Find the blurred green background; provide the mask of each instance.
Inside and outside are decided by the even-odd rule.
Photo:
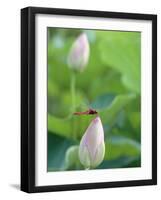
[[[85,32],[88,37],[90,48],[90,56],[88,64],[83,72],[76,75],[76,99],[77,111],[85,111],[92,107],[98,111],[102,121],[105,133],[105,141],[106,149],[104,161],[97,167],[101,169],[114,168],[137,167],[141,167],[141,125],[140,100],[141,96],[140,92],[141,76],[140,77],[141,69],[141,32],[102,31],[54,28],[48,28],[48,117],[48,154],[47,159],[48,171],[71,170],[79,170],[84,168],[79,162],[78,153],[78,146],[81,138],[94,116],[76,116],[72,114],[71,106],[71,95],[70,88],[71,70],[67,65],[67,57],[71,46],[81,32]]]

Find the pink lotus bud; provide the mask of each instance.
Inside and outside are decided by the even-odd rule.
[[[75,41],[72,46],[68,56],[68,64],[70,68],[76,71],[83,71],[83,70],[86,66],[88,62],[89,57],[89,53],[90,49],[89,48],[89,44],[88,39],[85,33],[82,33]]]
[[[105,152],[104,136],[104,132],[102,124],[100,117],[96,117],[91,123],[87,129],[81,140],[79,148],[79,157],[80,161],[85,168],[93,168],[98,166],[103,160]]]

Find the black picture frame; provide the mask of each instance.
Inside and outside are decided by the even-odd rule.
[[[130,13],[108,12],[100,11],[80,10],[49,8],[32,7],[29,7],[21,9],[21,190],[29,193],[71,190],[93,189],[102,188],[120,187],[129,186],[153,185],[157,184],[157,16],[150,14],[134,14]],[[90,183],[66,185],[42,186],[35,186],[35,14],[63,15],[74,16],[84,16],[106,18],[128,19],[143,20],[152,20],[152,179],[146,180],[134,180],[128,181],[110,182]]]

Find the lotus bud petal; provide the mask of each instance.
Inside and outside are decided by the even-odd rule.
[[[67,60],[69,68],[74,69],[72,70],[77,71],[79,72],[83,71],[87,64],[89,59],[89,52],[90,52],[88,39],[85,33],[82,33],[82,34],[78,36],[78,37],[73,44],[70,50],[68,57],[68,62]]]
[[[97,116],[95,119],[93,119],[91,123],[87,129],[81,140],[79,148],[79,158],[81,163],[86,169],[90,168],[94,168],[98,166],[103,160],[105,152],[104,136],[104,132],[102,124],[100,117]]]

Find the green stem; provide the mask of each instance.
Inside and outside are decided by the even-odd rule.
[[[72,112],[75,112],[76,104],[76,79],[75,74],[76,73],[72,72],[71,77],[71,91],[72,105]]]
[[[72,72],[71,77],[71,83],[70,88],[71,92],[72,106],[72,112],[73,114],[76,110],[76,77],[75,72]],[[72,133],[73,139],[76,139],[76,129],[75,118],[73,118],[72,121]]]

